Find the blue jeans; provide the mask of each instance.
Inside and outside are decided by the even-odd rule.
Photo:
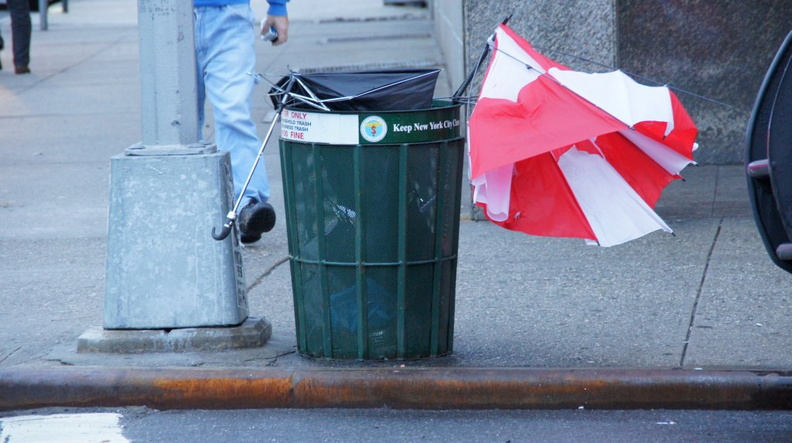
[[[30,62],[30,54],[29,56],[32,28],[30,14],[29,4],[27,0],[8,0],[7,5],[11,19],[13,54],[13,60],[16,67],[28,66]],[[0,41],[3,41],[1,36]]]
[[[198,79],[198,107],[200,128],[201,133],[204,125],[204,103],[207,95],[212,105],[215,122],[215,142],[219,150],[230,151],[235,195],[238,198],[259,151],[261,144],[251,117],[252,97],[255,80],[251,73],[255,72],[255,19],[249,4],[236,4],[226,6],[198,7],[194,8],[195,20],[195,38]],[[245,206],[249,199],[265,202],[269,199],[270,189],[265,165],[262,157],[245,192],[240,208]],[[199,138],[203,139],[203,134],[199,133]]]

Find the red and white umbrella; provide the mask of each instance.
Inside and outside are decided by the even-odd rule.
[[[693,159],[697,130],[692,120],[673,93],[666,87],[652,87],[639,84],[620,71],[598,74],[573,71],[541,54],[506,25],[500,25],[495,34],[494,51],[483,82],[480,95],[469,122],[469,152],[475,203],[483,208],[487,218],[504,228],[542,236],[582,238],[602,246],[617,245],[657,230],[672,231],[653,209],[663,190]]]

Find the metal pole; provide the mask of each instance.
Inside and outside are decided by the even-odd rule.
[[[40,29],[44,31],[48,30],[48,25],[47,14],[48,10],[49,0],[38,0],[39,9],[40,23]]]
[[[142,111],[142,148],[153,152],[134,152],[134,155],[161,154],[165,151],[173,151],[177,154],[184,154],[183,149],[199,142],[196,66],[193,8],[191,1],[158,0],[139,0],[138,15]]]

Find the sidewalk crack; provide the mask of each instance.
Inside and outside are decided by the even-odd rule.
[[[716,165],[715,174],[715,184],[714,184],[712,200],[710,211],[710,216],[715,218],[716,211],[718,191],[721,173],[721,167]]]
[[[9,358],[15,353],[21,349],[22,348],[22,344],[15,349],[9,353],[4,357],[1,359],[0,360],[0,364],[2,363]]]
[[[684,367],[692,331],[696,317],[699,304],[703,290],[703,287],[706,280],[708,271],[711,261],[715,246],[716,245],[721,231],[724,219],[722,216],[720,219],[713,239],[706,258],[705,264],[697,290],[689,321],[688,327],[680,360],[679,367]]]
[[[282,258],[275,262],[272,266],[268,268],[258,277],[256,279],[252,284],[247,287],[247,291],[249,292],[262,283],[264,279],[268,276],[276,269],[283,264],[289,261],[289,257],[287,256]]]

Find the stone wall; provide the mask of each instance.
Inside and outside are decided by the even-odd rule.
[[[439,44],[445,59],[446,68],[452,92],[462,83],[465,71],[465,52],[463,2],[459,0],[433,0],[432,5],[433,17]]]
[[[502,19],[513,13],[510,26],[548,56],[574,69],[601,72],[615,67],[644,78],[641,82],[648,84],[667,84],[672,87],[699,127],[699,150],[695,157],[701,164],[734,164],[743,162],[744,135],[755,97],[777,49],[792,26],[792,0],[434,0],[432,7],[451,80],[461,85],[460,68],[466,73],[473,67],[488,37]],[[450,20],[443,16],[451,16],[455,2],[462,10],[462,20]],[[464,66],[456,61],[464,53]],[[473,86],[477,90],[481,72]]]
[[[698,126],[700,150],[695,157],[702,163],[726,164],[743,162],[746,128],[757,93],[775,53],[792,26],[792,1],[786,0],[665,0],[618,0],[618,64],[623,70],[658,80],[671,86]]]

